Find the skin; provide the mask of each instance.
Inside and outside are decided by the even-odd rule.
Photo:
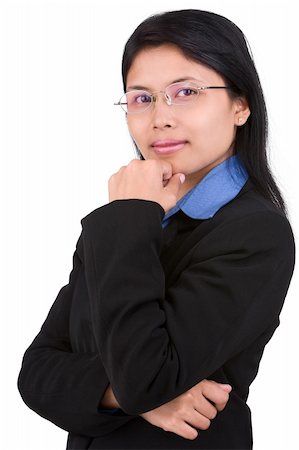
[[[129,132],[146,161],[134,160],[122,168],[109,179],[109,201],[134,198],[156,201],[163,207],[166,212],[174,206],[178,200],[197,184],[210,170],[232,155],[237,127],[244,125],[250,114],[246,99],[242,97],[231,99],[226,89],[202,91],[199,96],[191,105],[185,106],[168,105],[160,94],[155,105],[143,113],[126,115]],[[196,82],[200,86],[224,86],[225,82],[222,76],[212,69],[186,58],[178,48],[172,45],[163,45],[157,48],[144,49],[137,54],[128,73],[127,82],[127,90],[131,90],[136,86],[144,86],[151,92],[162,91],[170,84],[183,77]],[[163,139],[178,139],[187,141],[183,148],[176,153],[165,155],[157,154],[152,146],[153,141]]]
[[[230,385],[217,383],[211,380],[203,380],[184,393],[170,401],[150,411],[141,414],[140,416],[153,425],[161,428],[165,431],[172,432],[186,439],[193,440],[198,436],[198,429],[207,430],[210,426],[211,422],[216,416],[218,412],[224,409],[229,399],[229,394],[233,388]],[[111,385],[109,385],[100,403],[100,408],[121,408],[114,395]]]
[[[201,91],[198,98],[192,105],[184,106],[168,106],[161,94],[155,105],[150,110],[140,114],[127,114],[128,127],[131,135],[146,160],[151,159],[163,161],[171,164],[173,173],[184,173],[186,177],[184,185],[180,187],[179,198],[198,183],[211,169],[229,157],[232,153],[237,127],[245,123],[250,113],[246,100],[241,97],[232,101],[226,89]],[[196,82],[201,86],[222,86],[226,84],[222,76],[210,68],[186,58],[180,49],[172,45],[163,45],[157,48],[144,49],[136,57],[129,71],[127,79],[127,91],[136,86],[144,86],[151,92],[164,90],[166,86],[183,77]],[[153,141],[168,138],[188,140],[188,144],[182,150],[172,155],[157,155],[151,146]]]
[[[237,127],[244,125],[250,114],[246,99],[242,97],[231,100],[226,89],[202,91],[192,105],[184,106],[168,105],[160,93],[154,106],[142,114],[127,114],[127,122],[130,133],[146,161],[134,160],[124,166],[109,179],[109,201],[124,199],[140,199],[158,202],[166,213],[214,167],[218,165],[233,154],[234,144]],[[225,86],[225,81],[215,70],[186,58],[179,48],[169,44],[158,47],[141,50],[135,58],[127,76],[127,90],[131,90],[136,86],[142,86],[150,92],[163,91],[167,86],[183,77],[202,86]],[[195,439],[199,433],[196,429],[207,429],[216,413],[224,408],[228,400],[231,387],[227,385],[220,385],[212,381],[204,380],[191,389],[170,402],[141,415],[146,420],[155,425],[189,439]],[[182,149],[172,154],[157,154],[152,146],[153,141],[162,139],[175,139],[187,141]],[[110,385],[102,401],[110,407],[119,407]]]

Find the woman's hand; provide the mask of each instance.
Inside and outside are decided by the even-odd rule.
[[[231,391],[231,386],[226,384],[221,384],[211,380],[203,380],[181,395],[159,407],[145,413],[140,414],[141,417],[153,425],[161,428],[165,431],[173,432],[184,438],[192,440],[199,436],[196,428],[204,430],[208,429],[212,420],[216,417],[218,411],[222,411],[225,407],[229,399],[229,394]],[[111,385],[109,385],[105,392],[100,404],[100,408],[105,409],[121,408],[114,395]]]
[[[168,161],[152,160],[143,161],[136,159],[130,162],[127,166],[121,167],[119,171],[110,177],[109,182],[109,203],[115,200],[128,199],[137,199],[150,200],[159,203],[166,212],[172,208],[177,203],[180,186],[185,181],[185,177],[182,173],[173,174],[171,165]]]
[[[171,401],[159,407],[140,415],[142,417],[151,424],[161,428],[165,431],[172,432],[186,439],[193,440],[198,436],[198,432],[195,428],[204,430],[208,429],[212,421],[216,416],[218,411],[222,411],[225,407],[229,399],[229,392],[231,392],[231,386],[224,384],[220,384],[210,380],[203,380],[186,392],[177,397]]]

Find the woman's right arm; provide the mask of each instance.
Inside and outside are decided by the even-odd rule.
[[[89,436],[97,436],[114,430],[134,417],[121,412],[113,416],[102,413],[99,408],[99,403],[107,388],[109,381],[97,351],[86,353],[73,353],[69,336],[69,319],[73,296],[79,275],[83,267],[82,261],[78,247],[80,239],[79,237],[73,259],[73,268],[70,275],[68,284],[61,289],[39,333],[24,354],[21,370],[18,379],[18,388],[25,403],[34,411],[66,431]]]
[[[150,411],[140,414],[140,416],[148,422],[166,431],[174,433],[186,439],[194,440],[198,435],[197,429],[206,430],[210,427],[211,422],[216,416],[218,411],[222,411],[226,407],[232,387],[227,384],[218,383],[214,381],[205,379],[198,383],[189,390],[170,401]],[[111,385],[109,385],[101,401],[101,407],[108,408],[118,408],[120,406],[113,392]]]
[[[40,331],[24,354],[21,370],[18,379],[18,388],[25,403],[34,411],[43,417],[69,432],[91,436],[100,436],[116,429],[135,417],[125,413],[120,409],[116,414],[110,415],[100,410],[105,409],[120,408],[118,404],[111,389],[109,380],[97,351],[86,353],[76,353],[72,351],[69,334],[69,320],[72,302],[78,279],[83,268],[82,258],[80,252],[82,243],[79,237],[73,259],[73,268],[70,274],[69,283],[60,290]],[[154,410],[145,413],[143,418],[154,425],[164,429],[167,425],[160,413],[167,409],[168,413],[172,411],[172,417],[177,416],[178,412],[177,406],[179,401],[181,409],[188,406],[188,390],[185,397],[181,395],[176,399],[176,404],[171,401]],[[177,424],[171,431],[180,435],[181,424]],[[219,387],[219,397],[214,399],[215,403],[221,400],[221,391]]]

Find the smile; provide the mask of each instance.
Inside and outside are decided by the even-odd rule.
[[[176,140],[161,140],[159,141],[155,141],[152,145],[152,147],[156,153],[162,155],[175,153],[183,148],[187,142],[188,141]]]

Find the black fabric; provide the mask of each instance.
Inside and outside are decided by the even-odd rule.
[[[246,402],[250,385],[256,375],[264,348],[279,323],[279,316],[293,272],[295,255],[294,239],[289,222],[281,212],[257,193],[249,179],[236,198],[220,209],[213,218],[206,220],[191,219],[180,211],[172,217],[170,224],[164,230],[160,224],[165,212],[158,203],[142,200],[119,200],[96,209],[81,220],[82,231],[77,243],[69,283],[61,289],[38,335],[25,353],[18,381],[19,390],[26,404],[39,414],[69,432],[67,449],[252,449],[251,414]],[[191,441],[153,426],[140,417],[141,413],[157,407],[186,391],[204,378],[232,384],[233,388],[227,407],[213,420],[210,428]],[[111,416],[100,411],[99,402],[110,382],[121,409]]]

